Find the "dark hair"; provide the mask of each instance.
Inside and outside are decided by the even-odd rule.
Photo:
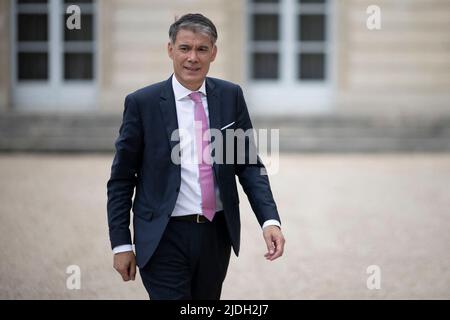
[[[214,45],[218,37],[216,28],[212,21],[206,17],[201,14],[196,14],[186,14],[182,16],[171,25],[169,29],[169,37],[172,43],[175,43],[178,32],[181,29],[189,30],[195,33],[203,33],[209,36]]]

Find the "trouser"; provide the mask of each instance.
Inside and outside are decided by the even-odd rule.
[[[186,217],[182,220],[171,218],[166,228],[158,246],[148,263],[140,271],[140,275],[151,300],[216,300],[220,299],[223,282],[225,278],[230,258],[231,244],[227,230],[223,211],[216,213],[212,222],[204,222]]]

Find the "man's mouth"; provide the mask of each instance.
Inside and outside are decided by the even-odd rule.
[[[184,68],[190,71],[195,72],[200,70],[200,67],[188,67],[184,66]]]

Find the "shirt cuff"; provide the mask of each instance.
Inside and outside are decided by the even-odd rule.
[[[133,251],[133,246],[130,244],[126,244],[124,245],[120,245],[113,248],[113,253],[115,254],[124,252]]]
[[[274,219],[269,220],[265,221],[262,227],[262,229],[263,229],[268,226],[274,225],[279,227],[280,229],[281,227],[281,225],[279,221]]]

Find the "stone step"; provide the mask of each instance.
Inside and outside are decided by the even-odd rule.
[[[255,117],[253,121],[255,128],[279,129],[280,150],[288,152],[393,152],[416,151],[437,152],[450,151],[450,117],[428,118],[423,116],[417,117],[389,118],[366,116],[321,115],[317,116],[263,118]],[[117,137],[121,119],[121,114],[104,114],[98,113],[70,114],[0,113],[0,151],[67,152],[109,152],[114,150],[114,142]]]

